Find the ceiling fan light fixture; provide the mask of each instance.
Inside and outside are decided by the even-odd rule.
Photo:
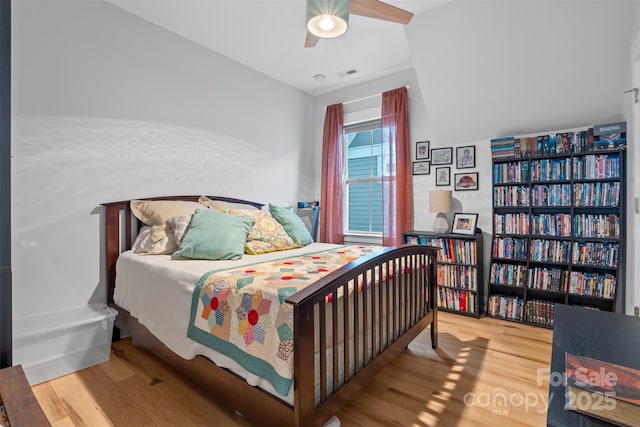
[[[348,27],[349,7],[349,0],[307,0],[307,28],[310,33],[321,38],[335,38],[345,33]]]

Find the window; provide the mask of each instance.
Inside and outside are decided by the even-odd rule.
[[[381,138],[382,134],[381,119],[344,127],[346,146],[346,170],[344,186],[346,198],[346,231],[350,232],[382,234],[382,151]]]

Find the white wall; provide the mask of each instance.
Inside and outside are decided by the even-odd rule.
[[[543,129],[561,129],[581,126],[588,122],[603,123],[618,121],[622,118],[625,82],[628,66],[628,47],[632,40],[636,1],[595,0],[591,1],[473,1],[457,0],[416,16],[406,31],[416,71],[433,127],[432,132],[438,144],[449,144],[510,135],[537,132]]]
[[[311,97],[138,18],[110,4],[100,1],[13,2],[12,196],[13,310],[15,320],[43,313],[65,310],[91,302],[104,302],[106,292],[101,276],[101,203],[139,197],[178,194],[205,194],[233,196],[285,205],[313,195],[315,162],[311,153],[313,121]]]

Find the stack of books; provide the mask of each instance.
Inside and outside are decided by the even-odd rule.
[[[491,152],[493,158],[504,158],[515,157],[514,137],[506,137],[504,138],[491,139]]]

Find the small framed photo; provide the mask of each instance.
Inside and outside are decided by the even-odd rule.
[[[465,191],[478,190],[478,172],[471,172],[467,173],[458,173],[454,174],[454,187],[456,191]]]
[[[475,234],[478,215],[477,213],[468,214],[464,213],[455,213],[454,216],[452,228],[451,232],[457,234],[473,235]]]
[[[433,165],[445,165],[452,164],[453,149],[451,146],[446,148],[439,148],[431,150],[431,161]]]
[[[415,245],[419,244],[418,241],[418,236],[406,236],[406,244]]]
[[[416,160],[429,160],[430,156],[430,148],[429,150],[430,142],[428,141],[419,141],[417,142],[416,143]]]
[[[419,161],[417,162],[413,162],[413,175],[426,175],[430,174],[430,162],[428,161]]]
[[[436,186],[449,186],[450,184],[450,167],[437,167],[435,168],[436,180]]]
[[[475,155],[475,146],[465,146],[461,147],[456,147],[456,165],[458,169],[475,168],[476,164]]]

